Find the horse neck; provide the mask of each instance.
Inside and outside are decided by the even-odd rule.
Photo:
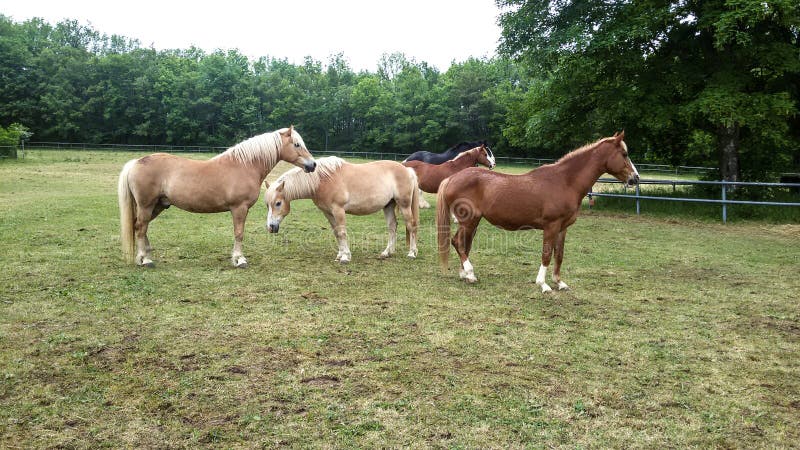
[[[315,197],[319,184],[319,180],[314,177],[307,174],[303,173],[298,170],[293,176],[289,176],[285,181],[284,188],[284,195],[287,201],[291,201],[299,199],[309,199]]]
[[[578,153],[556,163],[556,166],[563,172],[563,176],[569,180],[569,184],[578,192],[582,194],[581,197],[585,196],[603,173],[605,173],[605,161],[604,148],[601,148],[602,144],[598,146]]]
[[[448,166],[452,169],[457,170],[461,170],[465,168],[475,166],[477,159],[477,155],[473,152],[464,152],[458,157],[449,161],[448,162]]]

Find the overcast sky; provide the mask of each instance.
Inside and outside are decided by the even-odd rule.
[[[460,62],[470,57],[494,57],[500,33],[497,18],[499,11],[492,0],[406,0],[389,2],[376,0],[333,0],[325,1],[301,0],[271,1],[218,0],[211,2],[187,2],[143,0],[124,2],[80,0],[0,0],[0,12],[18,22],[39,16],[52,24],[67,18],[88,24],[101,33],[121,35],[139,40],[143,46],[159,49],[186,49],[193,45],[210,52],[216,49],[237,49],[249,57],[268,56],[287,59],[293,63],[301,63],[306,55],[327,64],[330,55],[343,53],[353,69],[375,71],[381,55],[385,53],[402,52],[419,62],[425,61],[444,71],[453,61]]]

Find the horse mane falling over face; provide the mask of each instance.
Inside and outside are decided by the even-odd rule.
[[[337,157],[327,157],[318,159],[318,169],[312,174],[305,174],[296,169],[289,170],[268,187],[265,198],[268,210],[267,227],[270,232],[278,233],[282,222],[291,211],[290,202],[296,199],[310,198],[328,220],[339,245],[336,261],[343,263],[349,262],[351,258],[346,229],[346,214],[359,215],[371,214],[383,209],[389,233],[389,242],[380,257],[388,257],[395,252],[396,226],[395,205],[405,217],[407,242],[409,246],[409,257],[417,257],[416,232],[419,215],[418,211],[417,178],[413,171],[394,161],[377,161],[361,164],[351,164]]]

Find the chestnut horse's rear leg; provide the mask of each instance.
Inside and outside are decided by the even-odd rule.
[[[396,241],[397,221],[395,211],[395,202],[393,201],[383,208],[383,210],[387,225],[389,240],[386,249],[380,254],[380,258],[387,258],[395,253]]]
[[[476,218],[471,218],[467,221],[459,222],[459,227],[452,239],[452,243],[460,258],[462,268],[459,274],[462,279],[469,283],[473,283],[477,281],[473,267],[469,260],[469,255],[474,237],[476,233],[480,217]]]
[[[541,264],[536,279],[536,284],[540,286],[542,290],[542,293],[548,293],[552,291],[551,287],[545,282],[548,266],[549,266],[554,249],[559,238],[560,228],[551,224],[543,230],[543,241],[541,259]]]
[[[238,268],[247,268],[248,264],[246,259],[243,255],[242,246],[245,224],[249,208],[245,203],[231,209],[234,229],[234,244],[232,254],[232,264]]]
[[[556,240],[554,251],[555,260],[553,270],[553,278],[559,290],[569,290],[568,285],[561,280],[560,271],[563,259],[564,248],[564,244],[567,230],[565,229],[560,231]]]

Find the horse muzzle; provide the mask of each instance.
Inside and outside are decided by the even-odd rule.
[[[305,161],[303,167],[306,173],[310,173],[315,171],[317,164],[314,160],[310,160],[312,161]]]
[[[632,173],[628,178],[626,183],[628,187],[632,187],[638,184],[639,182],[640,176],[636,173]]]
[[[269,223],[267,226],[268,231],[271,233],[278,233],[279,229],[279,224],[275,223]]]

